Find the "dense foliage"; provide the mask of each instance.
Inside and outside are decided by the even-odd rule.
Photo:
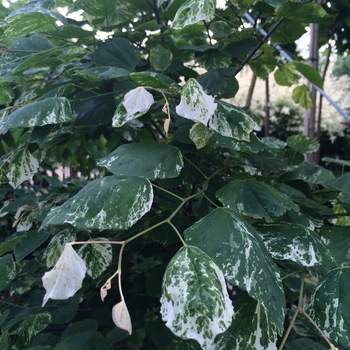
[[[348,300],[350,281],[350,221],[349,162],[331,159],[325,161],[342,165],[343,172],[335,173],[304,161],[303,154],[317,151],[318,143],[301,135],[289,136],[285,142],[272,137],[259,139],[254,132],[255,122],[241,109],[228,102],[239,89],[235,74],[249,53],[253,54],[248,64],[260,78],[266,78],[273,70],[276,81],[282,85],[298,84],[292,98],[306,108],[312,103],[309,92],[299,77],[305,77],[320,86],[322,82],[318,73],[304,63],[296,60],[287,64],[274,51],[273,44],[290,44],[303,34],[308,23],[332,24],[334,19],[319,4],[267,0],[251,5],[249,1],[230,2],[218,9],[214,0],[159,1],[76,0],[39,0],[2,8],[0,94],[2,113],[0,124],[0,270],[0,346],[1,350],[88,349],[289,349],[350,349],[350,312]],[[270,40],[261,41],[259,33],[243,21],[243,12],[249,9],[254,16],[263,16],[266,30],[273,28]]]

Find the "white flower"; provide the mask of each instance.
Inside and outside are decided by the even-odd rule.
[[[59,300],[67,299],[72,296],[81,288],[83,279],[84,279],[86,271],[86,266],[84,261],[74,250],[70,244],[66,244],[62,254],[52,270],[48,272],[46,272],[42,279],[44,288],[46,289],[46,293],[44,297],[42,306],[45,305],[49,298]]]
[[[176,113],[181,116],[188,119],[199,122],[207,126],[208,121],[213,115],[217,107],[213,97],[206,94],[200,84],[194,79],[190,78],[183,88],[181,98],[180,104],[176,108]]]
[[[147,112],[150,107],[154,102],[153,95],[147,91],[147,90],[142,87],[139,87],[129,91],[124,97],[124,99],[123,104],[128,114],[129,115],[133,115],[139,112],[143,113]]]
[[[121,301],[113,307],[112,312],[112,318],[117,327],[121,329],[126,330],[131,335],[132,331],[132,327],[131,320],[125,301]]]

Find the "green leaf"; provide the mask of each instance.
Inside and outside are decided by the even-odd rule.
[[[282,17],[296,21],[302,23],[307,23],[332,24],[334,20],[334,17],[330,15],[324,10],[320,4],[316,3],[301,3],[289,2],[285,2],[280,4],[276,8],[276,12],[277,16]]]
[[[24,321],[20,324],[18,332],[18,339],[16,343],[16,349],[28,349],[32,344],[33,346],[33,341],[34,337],[49,325],[51,321],[51,317],[49,313],[39,313],[39,314],[26,317]]]
[[[331,266],[334,261],[331,254],[318,235],[314,232],[306,227],[297,224],[293,224],[286,222],[280,222],[276,224],[264,225],[258,227],[259,231],[263,233],[264,244],[274,259],[283,260],[291,260],[303,266],[314,266],[318,265]]]
[[[136,66],[139,62],[140,58],[140,54],[138,49],[132,45],[129,41],[123,38],[114,38],[107,41],[98,43],[94,54],[95,56],[95,62],[96,66],[110,66],[125,69],[129,71],[133,71]]]
[[[37,53],[54,49],[54,47],[50,41],[44,37],[39,35],[33,35],[28,37],[22,38],[18,40],[10,46],[4,57],[0,59],[1,69],[1,75],[3,76],[7,74],[12,73],[12,70],[29,58]]]
[[[288,146],[298,152],[303,153],[311,153],[315,152],[319,149],[320,145],[316,139],[307,137],[308,136],[300,135],[292,135],[287,138],[286,142]]]
[[[87,273],[94,279],[98,278],[107,268],[111,264],[113,255],[112,252],[112,246],[109,244],[85,244],[79,249],[78,253],[84,260],[86,264],[87,269]],[[99,239],[94,239],[94,241],[98,240],[105,241],[108,239],[104,238],[97,238]]]
[[[199,53],[195,56],[198,62],[203,68],[207,70],[228,68],[231,64],[231,55],[228,53],[224,51],[213,49],[209,50],[208,50],[203,53]]]
[[[317,184],[325,185],[330,180],[334,179],[334,176],[332,172],[319,166],[306,162],[304,162],[299,165],[293,168],[284,174],[280,177],[280,181],[301,180],[312,183]]]
[[[323,89],[323,82],[319,72],[314,68],[306,64],[299,62],[294,61],[293,63],[296,69],[307,79],[312,83],[318,87],[322,89]]]
[[[258,42],[255,38],[251,37],[235,42],[231,42],[224,47],[223,50],[229,53],[233,57],[239,57],[244,56],[248,54],[254,49]]]
[[[108,67],[102,66],[98,67],[97,67],[80,70],[75,71],[75,73],[81,76],[85,79],[89,81],[96,82],[107,80],[116,79],[122,77],[127,77],[131,74],[128,70],[121,68],[106,66]]]
[[[218,106],[214,113],[213,117],[209,121],[209,128],[215,131],[221,135],[227,137],[242,141],[250,141],[250,134],[253,130],[256,124],[242,109],[222,101],[217,101]]]
[[[350,227],[346,226],[342,227],[336,226],[328,228],[322,232],[321,236],[322,240],[328,249],[332,254],[335,260],[339,266],[345,267],[350,266]]]
[[[78,9],[82,9],[89,14],[93,16],[107,18],[110,14],[111,16],[111,11],[117,7],[118,0],[77,0],[74,4],[74,6]]]
[[[217,208],[203,218],[198,221],[184,232],[185,237],[187,242],[198,247],[210,256],[223,272],[226,279],[233,285],[237,285],[240,289],[245,290],[265,308],[269,318],[276,327],[279,334],[282,334],[285,311],[285,299],[281,281],[278,269],[265,247],[261,238],[254,228],[238,214],[232,210],[227,208]]]
[[[157,46],[151,49],[150,52],[150,62],[155,69],[162,72],[166,70],[170,65],[173,59],[173,55],[171,51],[166,49],[162,46],[161,45],[157,45]]]
[[[52,209],[42,223],[42,227],[46,225],[59,225],[67,223],[81,230],[87,229],[110,230],[121,230],[129,228],[151,209],[153,198],[153,192],[151,184],[147,179],[132,177],[127,177],[109,176],[92,181],[88,184],[74,196],[59,207]]]
[[[19,108],[5,118],[0,124],[0,134],[8,130],[18,128],[22,128],[38,126],[42,126],[50,124],[58,124],[70,122],[72,119],[72,113],[69,101],[64,97],[52,97],[44,100],[32,103]]]
[[[174,80],[163,74],[150,71],[144,71],[146,72],[141,72],[133,73],[132,72],[130,76],[132,80],[141,85],[145,86],[149,86],[154,88],[163,89],[170,89],[173,87],[172,86],[177,89],[178,89],[178,85],[176,84]]]
[[[11,250],[13,250],[13,249],[16,244],[21,238],[21,236],[12,236],[10,237],[0,245],[0,256],[1,256],[5,253],[6,253]]]
[[[350,323],[349,318],[350,306],[348,302],[348,295],[350,287],[350,267],[345,268],[338,268],[331,271],[322,279],[319,282],[315,290],[310,299],[307,311],[310,316],[330,340],[335,342],[341,346],[347,348],[350,342]]]
[[[17,188],[23,182],[32,178],[32,176],[36,174],[39,167],[39,163],[32,155],[27,148],[22,148],[12,153],[9,158],[5,157],[3,165],[4,165],[0,170],[0,183],[4,183],[9,182],[13,188]],[[0,159],[0,163],[2,163],[2,159]]]
[[[326,157],[322,158],[323,163],[324,162],[327,162],[334,163],[347,166],[350,166],[350,161],[337,159],[332,158],[328,157]]]
[[[264,219],[268,222],[272,222],[277,218],[283,215],[288,210],[300,211],[299,210],[298,206],[293,203],[290,198],[285,195],[281,192],[272,187],[267,184],[251,179],[245,180],[236,180],[223,187],[216,193],[216,197],[226,206],[232,209],[237,210],[242,214],[247,215],[256,219]]]
[[[216,4],[216,0],[187,0],[179,7],[176,13],[175,17],[171,26],[174,29],[182,29],[188,25],[196,23],[202,20],[209,22],[214,18]]]
[[[0,337],[0,348],[3,350],[10,350],[11,348],[11,339],[7,331],[5,332],[3,332]]]
[[[345,174],[337,178],[330,179],[325,182],[325,184],[331,187],[339,190],[348,195],[350,195],[350,173],[345,173]]]
[[[9,105],[12,100],[14,99],[15,95],[13,89],[12,90],[11,86],[5,85],[1,83],[0,84],[0,105]]]
[[[308,109],[312,107],[314,103],[312,98],[311,93],[307,86],[303,84],[294,88],[292,94],[292,98],[294,102],[300,104],[303,108]]]
[[[234,69],[230,68],[217,68],[200,75],[197,80],[202,86],[206,93],[217,97],[218,98],[233,98],[238,91],[239,87],[238,82],[234,75]]]
[[[162,318],[175,335],[187,339],[194,339],[206,350],[210,349],[217,334],[223,333],[230,326],[233,314],[233,310],[232,303],[228,296],[224,277],[222,273],[215,263],[204,253],[196,247],[190,246],[185,246],[179,250],[169,263],[163,278],[161,305],[161,310]]]
[[[208,143],[208,142],[210,135],[209,130],[204,124],[196,122],[191,128],[189,134],[190,139],[192,140],[198,150],[199,149],[204,148]]]
[[[232,33],[231,28],[226,22],[222,21],[215,21],[210,24],[209,29],[213,32],[213,36],[215,39],[219,39],[227,37]]]
[[[0,279],[0,291],[4,290],[16,276],[16,265],[11,255],[8,254],[1,258],[0,259],[0,268],[1,272]]]
[[[114,174],[125,176],[137,176],[152,179],[160,178],[160,179],[177,177],[180,173],[184,165],[182,156],[178,148],[164,143],[147,143],[139,142],[120,146],[107,156],[99,160],[97,164],[106,168]]]
[[[287,19],[285,19],[279,27],[273,32],[271,36],[271,40],[275,43],[282,44],[286,44],[293,43],[298,39],[304,34],[306,33],[306,31],[305,26],[298,22]],[[282,1],[285,2],[287,1]]]
[[[21,236],[21,240],[17,243],[14,250],[15,254],[16,261],[19,262],[25,257],[29,254],[33,252],[36,248],[40,247],[48,238],[51,234],[51,232],[47,231],[46,232],[40,231],[30,231],[23,235]]]
[[[254,60],[249,62],[249,65],[253,72],[260,78],[264,80],[268,78],[269,74],[273,72],[275,70],[277,63],[276,59],[267,55],[266,54],[266,53]]]
[[[274,72],[274,76],[276,83],[282,86],[290,86],[297,83],[299,81],[299,77],[296,71],[294,64],[289,63],[285,65],[280,67]]]
[[[265,145],[270,148],[283,149],[285,148],[287,144],[283,141],[274,137],[265,137],[261,139],[261,142]]]
[[[45,32],[47,30],[56,28],[56,22],[59,21],[65,24],[67,22],[65,18],[57,12],[51,11],[46,8],[42,7],[43,1],[32,1],[22,6],[20,9],[13,12],[5,18],[6,27],[5,28],[5,35],[9,37],[21,37],[27,35],[32,32],[37,31]],[[51,4],[54,6],[54,3]]]
[[[260,350],[276,349],[277,333],[277,328],[271,320],[268,314],[260,302],[250,298],[248,295],[245,295],[234,301],[234,306],[236,311],[232,321],[232,324],[226,332],[218,336],[213,347],[213,350],[231,349]]]

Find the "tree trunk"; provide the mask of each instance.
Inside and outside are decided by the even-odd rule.
[[[253,73],[252,79],[251,82],[248,93],[246,100],[245,106],[248,108],[250,108],[252,99],[255,86],[257,78],[257,76]]]
[[[316,138],[315,120],[316,110],[316,103],[317,91],[314,86],[313,87],[309,81],[308,86],[311,91],[312,98],[314,102],[314,106],[305,111],[304,118],[304,135],[312,138]],[[308,64],[317,70],[318,70],[318,51],[319,29],[319,25],[314,23],[310,25],[310,38],[309,55]],[[316,164],[317,160],[317,153],[305,154],[305,160],[310,162]]]

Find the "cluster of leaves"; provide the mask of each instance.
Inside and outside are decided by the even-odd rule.
[[[260,39],[254,29],[243,23],[241,10],[230,2],[222,9],[217,9],[214,0],[159,1],[63,0],[36,0],[14,8],[2,8],[1,42],[4,48],[0,63],[0,102],[3,107],[0,125],[0,198],[1,202],[0,287],[0,348],[5,350],[82,349],[229,349],[326,348],[333,343],[341,349],[349,349],[350,338],[347,296],[350,274],[349,256],[350,230],[345,221],[330,222],[329,218],[348,215],[350,203],[349,172],[337,177],[330,171],[305,162],[302,153],[315,152],[318,143],[303,136],[291,136],[285,142],[274,138],[259,139],[253,132],[255,123],[244,111],[221,99],[234,97],[238,89],[235,72]],[[282,85],[295,84],[299,74],[320,85],[320,76],[305,64],[297,61],[287,64],[277,57],[271,44],[295,41],[309,22],[327,23],[333,19],[317,4],[267,0],[252,6],[253,13],[264,13],[267,26],[273,26],[282,16],[286,18],[267,43],[261,46],[250,66],[261,77],[278,67],[274,78]],[[301,84],[292,97],[309,106],[308,92]],[[83,9],[82,19],[73,19],[68,15]],[[96,39],[102,32],[111,36],[105,40]],[[322,332],[316,332],[312,324],[317,324]],[[242,1],[239,8],[246,9],[247,3]],[[349,163],[327,159],[345,166]]]

